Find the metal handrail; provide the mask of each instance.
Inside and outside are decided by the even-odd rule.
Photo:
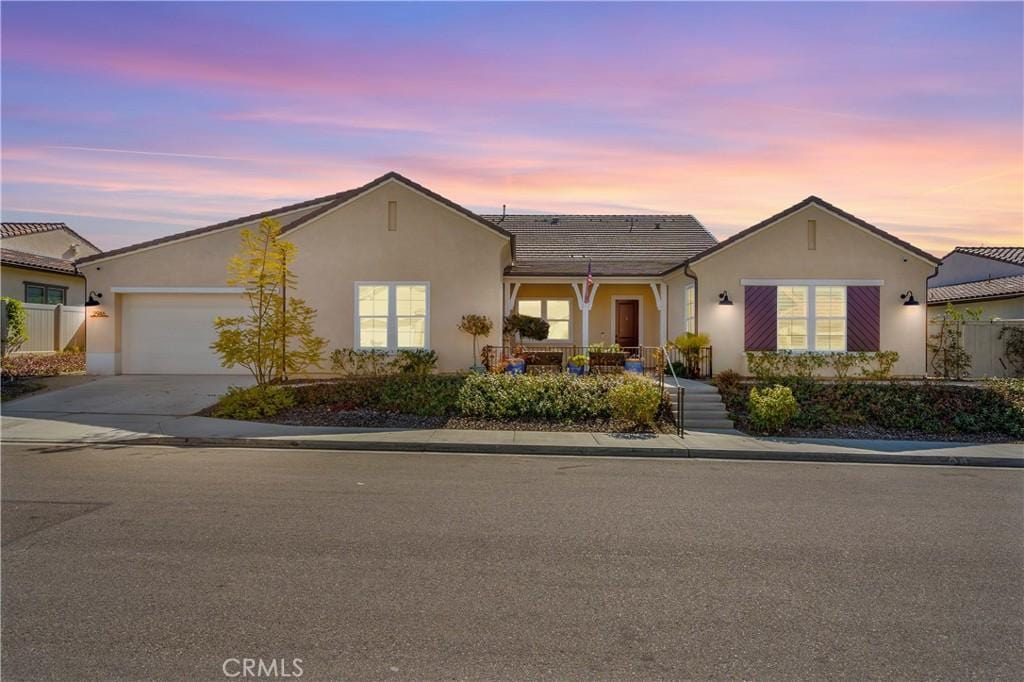
[[[684,401],[683,399],[685,390],[680,384],[674,369],[673,363],[668,362],[668,345],[662,347],[665,357],[666,363],[673,377],[677,390],[677,434],[680,438],[684,438]]]

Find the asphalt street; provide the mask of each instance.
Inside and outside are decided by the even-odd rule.
[[[4,680],[226,679],[225,660],[259,659],[295,676],[294,658],[304,679],[449,679],[1020,678],[1024,669],[1024,472],[1017,470],[914,466],[167,448],[156,447],[4,445],[2,453],[2,672]]]

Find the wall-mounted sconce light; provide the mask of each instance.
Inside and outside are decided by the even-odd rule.
[[[908,306],[916,306],[921,305],[914,296],[912,291],[909,290],[905,293],[900,295],[900,298],[904,301],[903,305]]]
[[[719,305],[726,305],[730,306],[734,304],[729,297],[727,290],[719,293]]]
[[[102,294],[90,291],[87,299],[84,304],[85,307],[92,307],[97,306],[102,303],[96,299],[102,298]]]

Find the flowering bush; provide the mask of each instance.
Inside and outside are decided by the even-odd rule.
[[[662,392],[658,386],[640,377],[627,377],[609,390],[608,401],[611,407],[613,417],[627,422],[637,427],[651,426],[655,423],[662,400]]]
[[[779,433],[799,411],[798,405],[793,393],[789,387],[777,385],[760,389],[756,387],[751,389],[748,402],[751,426],[757,431],[764,433]]]
[[[560,421],[607,419],[613,415],[609,399],[609,392],[625,380],[622,376],[587,376],[577,377],[562,373],[523,375],[492,374],[469,375],[459,392],[457,405],[463,415],[472,417],[502,419],[535,419]]]
[[[4,379],[33,376],[41,377],[80,372],[85,372],[85,353],[77,351],[68,351],[55,353],[23,353],[8,355],[1,360]]]

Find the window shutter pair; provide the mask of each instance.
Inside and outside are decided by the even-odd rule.
[[[880,286],[847,286],[847,351],[878,351],[880,347]],[[773,351],[777,349],[777,294],[775,286],[744,286],[744,348],[748,351]]]

